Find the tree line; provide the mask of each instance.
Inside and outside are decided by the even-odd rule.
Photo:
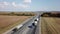
[[[46,12],[41,15],[41,16],[46,17],[60,17],[60,13],[56,13]]]
[[[18,16],[34,16],[36,14],[32,13],[16,13],[12,12],[8,14],[0,14],[1,15],[6,15],[15,16],[13,15]]]

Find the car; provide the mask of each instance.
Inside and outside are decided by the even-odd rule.
[[[39,19],[38,18],[34,20],[35,25],[37,25]]]
[[[40,18],[37,18],[37,22],[39,19]]]
[[[35,23],[33,23],[27,27],[31,28],[34,28],[35,27]]]
[[[33,28],[32,25],[30,26],[27,27],[29,28]]]
[[[33,20],[36,21],[37,21],[37,19]]]
[[[35,25],[37,25],[38,21],[34,21]]]
[[[40,19],[38,18],[37,18],[33,21],[38,21]]]
[[[35,26],[35,23],[32,23],[32,26]]]

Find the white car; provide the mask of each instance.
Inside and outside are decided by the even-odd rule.
[[[35,19],[34,22],[36,26],[38,22],[38,19]]]
[[[34,21],[34,22],[36,26],[38,22],[36,21]]]
[[[39,20],[37,17],[37,22]]]

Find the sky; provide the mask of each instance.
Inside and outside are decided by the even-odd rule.
[[[60,0],[0,0],[0,11],[60,11]]]

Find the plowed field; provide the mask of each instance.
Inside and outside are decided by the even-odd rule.
[[[0,34],[13,27],[21,23],[27,19],[31,17],[32,16],[1,16],[0,14]]]

